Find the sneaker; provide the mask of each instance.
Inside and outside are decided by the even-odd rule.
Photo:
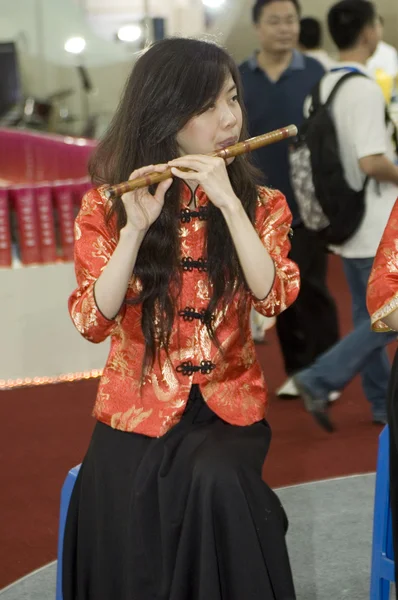
[[[276,396],[283,398],[292,398],[299,397],[300,393],[295,384],[293,378],[288,378],[276,391]]]
[[[328,401],[330,402],[334,402],[338,400],[341,396],[341,392],[339,391],[333,391],[329,393],[328,397]]]
[[[265,332],[259,328],[256,328],[256,329],[252,331],[252,335],[254,343],[257,344],[264,344],[266,343],[265,338]]]
[[[276,391],[276,396],[287,399],[295,398],[300,396],[300,393],[293,379],[294,378],[288,378]],[[328,396],[328,401],[333,402],[337,401],[341,396],[341,392],[337,391],[331,391]]]
[[[252,317],[251,322],[251,327],[252,335],[253,339],[256,344],[262,344],[266,343],[265,337],[267,331],[271,329],[276,323],[276,317],[268,318],[263,316],[256,313],[254,313],[254,317]]]
[[[334,426],[330,420],[327,412],[328,404],[328,400],[323,399],[313,396],[309,390],[299,381],[297,377],[293,377],[293,380],[303,400],[306,409],[323,429],[330,433],[334,431]]]

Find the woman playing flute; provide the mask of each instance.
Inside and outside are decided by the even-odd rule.
[[[241,87],[238,70],[228,54],[213,43],[184,39],[168,39],[151,46],[136,62],[112,124],[92,158],[91,174],[96,187],[86,194],[76,221],[75,263],[78,286],[69,299],[70,314],[79,332],[94,344],[111,337],[111,349],[99,386],[94,412],[97,422],[73,492],[65,532],[63,567],[63,600],[294,600],[295,594],[285,540],[287,517],[275,493],[262,481],[262,468],[272,434],[266,418],[267,392],[250,333],[250,307],[271,318],[293,303],[299,291],[298,267],[288,259],[291,216],[284,197],[278,192],[257,186],[257,174],[247,154],[226,161],[208,154],[247,137],[241,103]],[[172,176],[155,187],[138,189],[108,201],[107,186],[172,167]]]
[[[373,330],[381,332],[398,331],[398,199],[392,211],[377,252],[368,285],[367,298],[367,303]],[[390,492],[392,516],[392,522],[394,549],[395,556],[398,557],[398,352],[396,352],[391,372],[389,386],[387,402],[387,411],[390,439]],[[395,560],[396,582],[398,575],[398,559]],[[396,598],[398,599],[398,588]]]

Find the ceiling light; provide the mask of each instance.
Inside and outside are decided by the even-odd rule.
[[[64,46],[65,51],[75,54],[79,54],[84,50],[86,45],[86,41],[81,37],[74,37],[67,40]]]
[[[205,6],[209,8],[216,9],[220,8],[225,4],[225,0],[202,0],[202,2]]]
[[[120,41],[127,42],[133,42],[139,40],[142,34],[142,28],[138,25],[126,25],[121,27],[118,31],[117,36]]]

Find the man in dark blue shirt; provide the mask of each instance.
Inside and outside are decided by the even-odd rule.
[[[253,21],[259,40],[261,49],[240,66],[244,89],[250,136],[255,136],[291,124],[300,126],[303,120],[304,101],[325,73],[319,62],[296,51],[300,25],[300,8],[297,0],[257,0],[253,8]],[[326,286],[327,261],[327,251],[315,234],[306,229],[302,224],[290,179],[289,156],[289,141],[260,149],[254,153],[255,161],[263,173],[265,184],[281,191],[285,194],[293,215],[293,230],[291,257],[300,267],[301,277],[301,291],[297,302],[277,319],[277,330],[289,380],[276,392],[280,395],[299,395],[290,377],[313,362],[317,356],[325,351],[338,340],[338,325],[336,308]]]

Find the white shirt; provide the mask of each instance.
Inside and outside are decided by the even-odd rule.
[[[396,49],[392,46],[381,40],[378,45],[376,50],[372,57],[368,60],[367,67],[375,78],[377,70],[384,71],[388,75],[394,78],[396,78],[398,74],[398,54]]]
[[[363,77],[356,77],[345,82],[339,90],[332,104],[332,113],[337,133],[341,159],[346,179],[351,188],[358,191],[363,188],[366,177],[359,165],[359,160],[366,156],[384,154],[392,161],[396,160],[393,143],[391,138],[392,128],[388,130],[385,123],[385,102],[381,89],[374,80]],[[342,245],[330,247],[334,252],[346,258],[365,258],[374,257],[393,206],[398,195],[398,186],[391,183],[380,183],[371,178],[366,186],[364,219],[355,234]],[[346,71],[326,73],[321,85],[321,103],[325,102],[335,84]],[[355,68],[370,76],[365,66],[355,63],[339,63],[340,67],[350,67]]]
[[[322,49],[317,50],[305,51],[305,55],[315,59],[316,60],[321,63],[325,70],[328,71],[337,65],[336,61],[332,59],[326,51]]]

